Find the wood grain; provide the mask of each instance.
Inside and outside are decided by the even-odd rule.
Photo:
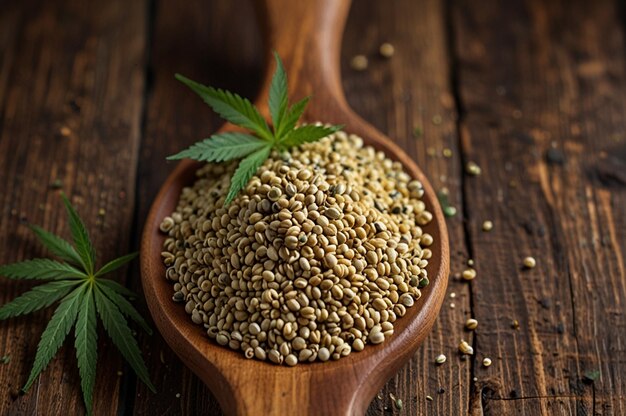
[[[463,149],[466,160],[476,160],[484,172],[480,177],[465,178],[464,187],[468,211],[468,229],[479,277],[472,283],[474,312],[481,324],[476,340],[475,374],[478,378],[471,400],[473,414],[623,414],[626,410],[626,386],[623,381],[624,347],[626,337],[623,301],[626,295],[626,277],[624,273],[626,188],[624,182],[604,177],[602,172],[624,171],[626,113],[624,35],[615,2],[546,2],[530,0],[504,3],[458,1],[454,9],[462,115],[461,126]],[[521,261],[530,254],[539,262],[535,269],[523,270]],[[479,230],[484,219],[493,219],[496,228],[488,234]],[[495,363],[488,369],[480,368],[482,356],[491,356]],[[520,321],[518,330],[510,328],[513,319]],[[599,371],[595,382],[591,380],[594,371]]]
[[[84,1],[60,2],[28,1],[1,2],[0,8],[0,175],[3,191],[0,195],[0,263],[6,263],[43,255],[43,251],[23,222],[31,222],[66,236],[69,232],[59,193],[50,186],[58,179],[64,190],[73,200],[91,232],[102,261],[127,252],[133,215],[135,177],[144,80],[143,67],[145,36],[143,23],[145,10],[141,2],[107,1],[88,6]],[[48,311],[0,323],[0,356],[10,355],[10,363],[0,365],[0,414],[79,414],[84,412],[80,391],[74,347],[63,348],[26,395],[17,394],[28,377],[39,338],[52,312]],[[119,405],[120,377],[116,374],[124,368],[118,354],[103,335],[99,347],[100,363],[94,401],[100,414],[115,414]],[[0,283],[0,302],[5,303],[32,285],[2,279]]]
[[[624,8],[614,1],[581,2],[428,0],[358,1],[352,5],[343,44],[343,84],[349,105],[414,157],[437,191],[446,185],[459,214],[447,220],[451,239],[453,276],[464,268],[467,257],[475,257],[480,276],[470,285],[451,278],[449,298],[432,332],[410,363],[395,376],[372,402],[367,414],[412,414],[453,415],[480,414],[625,414],[624,312],[626,239],[626,190]],[[175,71],[253,97],[260,88],[264,58],[260,35],[251,2],[222,0],[107,2],[13,0],[0,3],[0,242],[0,262],[5,263],[45,253],[20,222],[20,217],[67,235],[65,216],[50,182],[61,178],[66,192],[75,195],[103,257],[111,257],[135,247],[150,203],[174,164],[163,163],[164,157],[217,129],[221,122],[173,79]],[[109,345],[102,344],[96,398],[98,414],[220,414],[219,406],[205,386],[179,361],[158,335],[142,338],[142,347],[159,394],[148,393]],[[39,385],[24,396],[15,395],[28,375],[37,341],[49,312],[0,323],[0,355],[10,354],[11,362],[0,366],[0,414],[83,414],[73,347],[65,348],[44,374]],[[476,360],[460,361],[454,350],[462,337],[470,338],[477,350]],[[0,302],[5,302],[31,286],[0,280]],[[462,177],[463,163],[475,159],[484,170],[480,177]],[[370,58],[367,71],[352,71],[349,60],[357,53]],[[393,43],[397,52],[391,60],[381,59],[376,50],[384,40]],[[461,326],[471,313],[480,320],[475,340]],[[538,268],[524,272],[519,263],[528,253],[538,259]],[[431,360],[442,351],[449,357],[446,365],[435,367]],[[491,234],[480,231],[484,218],[496,223]],[[488,370],[479,363],[488,354],[495,362]],[[401,412],[393,404],[389,392],[404,401]],[[138,270],[133,270],[129,285],[138,289]],[[601,373],[593,384],[584,378],[596,369]],[[100,207],[107,209],[103,226],[97,214]],[[550,163],[545,159],[554,141],[559,152],[551,151]],[[444,147],[453,151],[450,159],[441,156]],[[423,130],[420,139],[412,136],[415,126]],[[514,318],[521,324],[515,332],[509,325]],[[63,126],[71,128],[69,137],[60,133]]]

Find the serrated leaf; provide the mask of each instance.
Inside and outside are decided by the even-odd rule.
[[[65,205],[69,219],[71,232],[76,250],[80,257],[87,273],[93,274],[95,262],[95,252],[87,231],[85,226],[78,214],[65,195],[62,195],[63,201]]]
[[[97,281],[99,285],[103,285],[107,286],[121,295],[134,299],[138,297],[136,293],[132,291],[115,281],[110,279],[100,279]]]
[[[66,280],[64,281],[55,281],[45,284],[37,286],[6,304],[0,307],[0,321],[12,317],[23,315],[49,306],[66,295],[77,285],[82,282],[78,280]]]
[[[138,346],[128,325],[126,320],[115,304],[109,300],[99,287],[95,287],[96,310],[108,335],[141,380],[148,386],[151,391],[157,392],[149,377],[148,371],[142,357]]]
[[[306,125],[295,129],[288,133],[281,142],[284,146],[291,147],[301,145],[301,144],[314,142],[330,135],[340,130],[343,127],[338,125],[328,127],[324,126],[310,125]]]
[[[230,189],[225,201],[225,205],[228,205],[247,184],[251,177],[255,174],[258,169],[269,156],[271,148],[269,145],[251,154],[242,160],[231,179]]]
[[[81,389],[83,394],[83,398],[88,414],[92,414],[93,404],[93,392],[96,378],[97,356],[97,318],[93,290],[93,286],[89,284],[84,295],[78,313],[75,329],[75,344],[76,354],[81,382]]]
[[[43,280],[48,280],[68,278],[84,278],[88,277],[83,272],[68,264],[49,259],[32,259],[21,262],[0,266],[0,276],[4,276],[13,279],[34,280],[32,279]]]
[[[104,265],[95,275],[97,277],[111,272],[118,269],[134,259],[138,256],[139,252],[133,252],[135,253],[128,254],[113,260]]]
[[[77,266],[83,265],[80,257],[72,245],[62,238],[41,228],[41,227],[34,225],[30,225],[30,229],[34,232],[43,245],[55,255],[61,259]]]
[[[186,85],[202,98],[215,112],[228,121],[235,124],[253,131],[262,138],[268,141],[273,141],[273,136],[265,120],[249,100],[231,92],[202,85],[179,74],[176,74],[175,78]]]
[[[152,331],[144,319],[132,305],[131,303],[118,293],[114,290],[110,288],[105,285],[100,285],[101,280],[97,282],[99,288],[118,308],[125,316],[131,319],[141,326],[149,335],[152,335]]]
[[[84,292],[85,285],[82,285],[66,296],[56,309],[52,317],[42,335],[37,349],[37,353],[35,359],[30,375],[26,383],[22,389],[25,392],[30,388],[37,377],[47,366],[62,344],[75,322],[79,305],[81,300],[81,296]]]
[[[295,128],[296,124],[300,118],[303,114],[308,104],[310,97],[306,97],[292,105],[286,114],[280,130],[276,132],[276,136],[279,141],[288,133]]]
[[[282,127],[282,123],[285,116],[288,104],[288,91],[287,76],[285,72],[283,64],[278,54],[274,51],[274,55],[276,63],[276,71],[274,72],[270,86],[268,103],[272,118],[275,135],[277,137]]]
[[[199,161],[214,162],[219,162],[232,160],[241,158],[267,145],[267,142],[256,137],[248,134],[236,132],[227,132],[213,135],[209,138],[194,144],[187,149],[167,158],[169,160],[174,160],[188,158]]]

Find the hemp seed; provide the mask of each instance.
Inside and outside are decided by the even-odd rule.
[[[470,318],[469,320],[468,318],[465,324],[465,328],[468,330],[474,330],[476,329],[478,325],[478,321],[476,319]]]
[[[366,56],[364,55],[356,55],[350,60],[350,65],[353,70],[360,71],[364,71],[368,66],[368,60]]]
[[[471,355],[474,353],[473,349],[466,341],[462,340],[458,348],[461,353],[467,355]]]
[[[294,366],[301,362],[336,360],[385,341],[394,334],[394,322],[416,304],[423,288],[429,285],[428,267],[435,238],[421,229],[434,219],[422,200],[424,189],[422,183],[411,179],[399,163],[387,159],[384,154],[364,145],[359,137],[340,132],[319,141],[290,149],[288,155],[272,154],[230,205],[224,207],[224,201],[236,163],[205,164],[197,172],[195,184],[183,189],[175,211],[161,221],[160,228],[165,235],[162,258],[166,267],[165,278],[173,284],[173,300],[182,304],[191,321],[203,328],[211,341],[242,353],[245,357],[280,365]]]
[[[476,270],[472,268],[468,268],[462,272],[462,276],[463,280],[469,281],[474,279],[476,276]]]
[[[534,257],[528,256],[523,259],[523,264],[525,268],[530,269],[534,268],[536,265],[536,259],[535,261]]]
[[[394,55],[395,51],[395,50],[394,46],[390,43],[386,42],[380,46],[379,51],[380,55],[386,58],[390,58]]]

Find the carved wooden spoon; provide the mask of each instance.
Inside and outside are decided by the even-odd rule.
[[[193,324],[182,306],[172,301],[173,287],[165,280],[165,270],[160,254],[165,237],[158,231],[161,220],[174,211],[182,188],[192,184],[198,164],[191,161],[182,161],[165,182],[153,204],[145,225],[141,249],[141,272],[144,291],[150,311],[161,334],[186,365],[208,385],[227,415],[363,415],[373,397],[390,377],[410,358],[431,329],[443,301],[449,270],[449,254],[447,230],[436,196],[423,173],[409,157],[390,140],[354,113],[347,104],[341,86],[339,61],[341,38],[350,3],[346,0],[297,1],[293,0],[264,0],[261,9],[267,31],[269,51],[275,49],[283,59],[289,78],[291,95],[295,101],[309,94],[313,96],[304,120],[346,125],[345,131],[360,135],[366,143],[386,153],[390,158],[400,161],[409,174],[423,183],[425,192],[423,199],[428,210],[433,213],[433,221],[424,228],[435,240],[431,248],[433,255],[427,267],[430,285],[422,291],[422,296],[405,316],[395,321],[395,334],[378,346],[367,345],[365,349],[334,362],[300,364],[292,368],[244,358],[242,353],[232,351],[209,340],[203,327]],[[266,98],[272,71],[269,71],[257,104],[267,114]]]

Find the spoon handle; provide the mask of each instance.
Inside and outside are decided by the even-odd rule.
[[[287,73],[291,97],[293,102],[312,95],[316,96],[309,104],[307,113],[316,115],[330,113],[334,110],[344,111],[347,106],[341,83],[340,66],[340,58],[341,42],[347,16],[349,11],[351,0],[261,0],[259,9],[261,17],[261,23],[266,35],[268,62],[265,79],[259,97],[267,97],[275,64],[271,52],[276,51],[281,56]],[[267,102],[258,102],[257,104],[267,113]]]

